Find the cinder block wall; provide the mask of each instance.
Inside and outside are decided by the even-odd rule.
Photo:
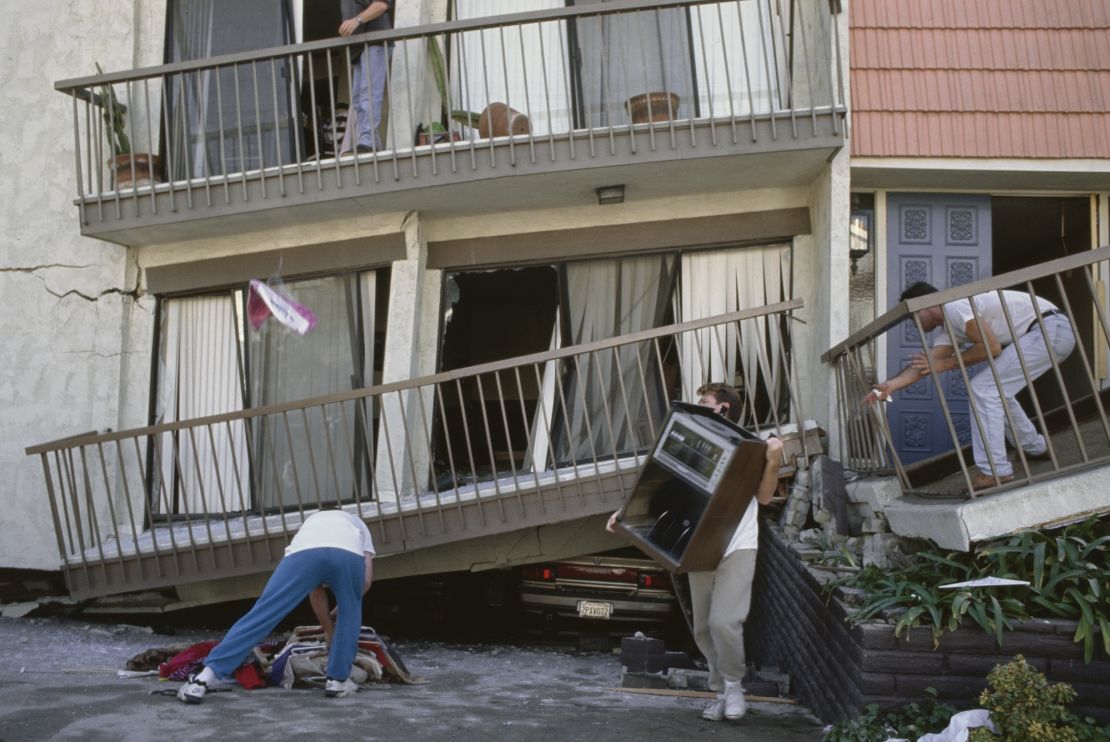
[[[762,523],[759,559],[755,580],[751,614],[745,627],[750,662],[778,666],[791,675],[796,695],[822,720],[830,722],[855,716],[869,702],[889,706],[923,700],[926,687],[936,688],[939,697],[959,707],[975,707],[989,669],[1020,653],[1051,680],[1069,682],[1078,693],[1072,711],[1110,724],[1110,661],[1103,655],[1085,665],[1081,645],[1072,641],[1076,623],[1062,620],[1033,620],[1020,623],[1004,634],[1002,649],[978,625],[943,634],[936,650],[929,629],[915,629],[895,639],[891,625],[872,623],[849,628],[843,620],[846,611],[837,600],[826,606],[817,579],[783,542],[774,528]]]

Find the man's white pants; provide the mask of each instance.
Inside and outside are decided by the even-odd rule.
[[[752,585],[755,572],[757,549],[738,549],[724,557],[715,570],[689,573],[695,642],[706,658],[709,671],[709,687],[714,690],[724,690],[724,681],[742,681],[746,671],[743,626],[750,609]]]
[[[971,423],[973,455],[980,472],[1004,477],[1013,475],[1013,467],[1007,457],[1005,443],[1008,439],[1028,454],[1040,454],[1046,450],[1046,443],[1014,396],[1027,385],[1026,375],[1022,371],[1016,345],[1020,345],[1029,380],[1035,379],[1051,368],[1052,362],[1039,324],[1018,338],[1017,342],[1006,347],[994,360],[994,365],[1015,429],[1010,435],[999,389],[988,364],[971,380],[970,392],[974,408],[985,431],[986,445],[973,416]],[[1065,315],[1051,315],[1043,318],[1044,328],[1058,363],[1063,361],[1073,350],[1076,340],[1070,323]]]

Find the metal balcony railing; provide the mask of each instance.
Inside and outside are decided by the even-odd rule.
[[[844,74],[835,4],[822,0],[617,0],[606,3],[441,23],[260,50],[62,81],[54,87],[71,97],[77,199],[84,225],[138,218],[156,219],[231,206],[262,208],[290,196],[303,200],[340,197],[491,175],[489,168],[584,167],[610,158],[643,159],[647,152],[795,147],[806,141],[844,142]],[[379,150],[342,157],[334,136],[351,88],[351,59],[372,44],[393,44]],[[520,113],[511,127],[495,109],[499,107]],[[120,132],[128,138],[129,156],[122,157]]]
[[[742,388],[742,424],[761,430],[801,420],[790,359],[792,314],[803,302],[792,301],[427,377],[296,402],[118,432],[83,435],[26,449],[41,460],[62,568],[74,595],[105,594],[269,570],[306,514],[325,506],[342,506],[366,520],[381,556],[450,542],[608,512],[619,504],[651,447],[678,383],[691,390],[707,379],[732,379]]]
[[[1110,423],[1107,418],[1107,349],[1110,345],[1105,276],[1110,268],[1110,247],[1104,247],[902,302],[821,356],[833,368],[837,393],[840,458],[846,467],[857,471],[896,473],[904,489],[926,494],[935,491],[938,477],[958,472],[958,491],[974,498],[972,447],[967,445],[977,431],[987,458],[993,461],[989,434],[991,395],[1010,400],[1001,407],[1013,471],[1013,482],[1001,476],[993,462],[979,473],[991,478],[994,485],[979,490],[993,491],[1002,486],[1021,486],[1110,461]],[[930,360],[930,372],[894,396],[893,405],[899,404],[907,393],[919,399],[934,391],[951,446],[950,452],[912,467],[904,467],[896,451],[888,416],[894,408],[863,403],[876,383],[876,340],[888,330],[909,323],[908,332],[916,336],[927,356],[929,337],[922,324],[922,313],[956,300],[998,295],[1005,334],[1019,341],[1012,344],[1020,374],[1005,380],[1000,353],[972,366],[965,362],[963,353],[955,353],[956,367],[944,373]],[[1003,291],[1015,291],[1049,300],[1066,316],[1077,339],[1073,351],[1061,355],[1041,339],[1037,348],[1020,341],[1023,336],[1045,330],[1045,317],[1037,316],[1034,322],[1017,328],[1010,303],[1003,296]],[[1013,430],[1025,413],[1014,408],[1014,386],[1026,388],[1015,399],[1046,439],[1047,454],[1032,458],[1015,441]],[[972,302],[974,326],[982,333],[986,321],[976,302]],[[1039,372],[1030,357],[1033,352],[1046,354],[1049,366]],[[944,316],[937,333],[951,331],[951,320]],[[888,369],[889,377],[899,369]],[[966,404],[966,412],[956,406]]]

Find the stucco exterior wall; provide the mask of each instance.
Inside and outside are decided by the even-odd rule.
[[[0,39],[7,63],[0,67],[0,89],[4,91],[6,113],[0,119],[0,291],[3,301],[0,335],[5,338],[5,361],[0,368],[0,407],[4,424],[0,434],[0,499],[5,505],[0,524],[0,568],[55,569],[59,563],[40,462],[23,454],[27,445],[82,432],[117,427],[121,381],[147,364],[128,355],[123,337],[144,332],[132,319],[148,311],[148,299],[134,300],[136,269],[127,249],[80,236],[72,199],[76,195],[71,101],[52,89],[56,80],[94,73],[96,61],[107,71],[136,67],[138,60],[160,59],[162,35],[151,41],[133,33],[139,18],[158,13],[157,3],[73,1],[62,10],[55,4],[16,0],[6,4]]]

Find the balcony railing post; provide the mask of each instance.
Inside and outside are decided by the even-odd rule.
[[[69,556],[63,538],[63,525],[60,517],[53,477],[51,473],[48,453],[44,452],[39,455],[47,491],[47,498],[54,527],[54,533],[59,554],[60,563],[64,566],[69,563]]]
[[[940,403],[943,415],[956,451],[969,494],[974,497],[974,489],[971,483],[971,477],[959,443],[959,437],[955,429],[950,409],[942,387],[937,369],[929,352],[927,336],[922,324],[919,314],[915,312],[913,316],[913,321],[923,348],[924,357],[927,362],[930,376]],[[982,423],[975,405],[969,399],[969,408],[981,435],[985,438]],[[962,361],[957,353],[957,359],[964,384],[970,389],[970,385]],[[944,317],[944,330],[952,337],[951,328],[946,317]]]

